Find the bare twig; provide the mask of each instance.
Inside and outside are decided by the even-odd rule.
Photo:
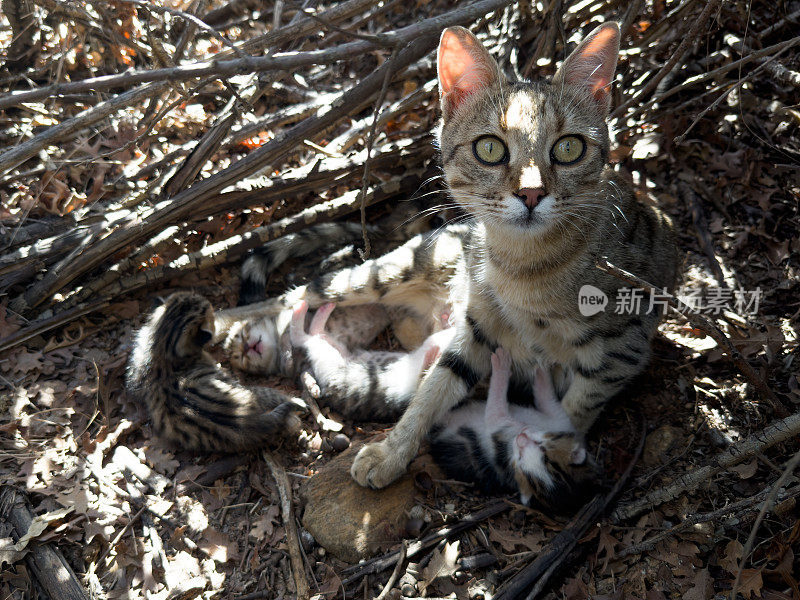
[[[282,518],[285,526],[286,538],[295,585],[295,591],[298,600],[308,600],[310,593],[310,589],[305,574],[305,567],[303,562],[300,543],[292,507],[292,497],[291,486],[285,470],[273,457],[269,452],[264,451],[262,455],[277,485],[280,498]]]
[[[434,546],[444,539],[451,539],[481,522],[499,514],[510,508],[510,504],[501,500],[497,500],[477,512],[463,516],[460,521],[442,528],[426,536],[421,540],[414,541],[409,544],[406,553],[407,558],[411,558]],[[377,573],[396,565],[397,558],[402,550],[398,549],[390,552],[383,556],[376,557],[344,570],[342,584],[347,586],[367,575]]]
[[[741,578],[743,568],[751,553],[757,532],[766,514],[773,506],[779,492],[782,488],[789,477],[793,475],[794,471],[800,462],[800,450],[794,454],[794,455],[788,462],[783,472],[773,485],[769,494],[764,501],[757,516],[747,540],[743,548],[741,561],[733,584],[730,596],[731,600],[736,600],[738,588]]]
[[[678,524],[643,541],[620,550],[615,553],[615,558],[619,559],[627,556],[636,555],[652,550],[660,542],[676,535],[698,524],[711,521],[732,515],[738,515],[755,510],[756,505],[764,500],[772,488],[772,486],[752,496],[707,513],[692,514]],[[800,486],[796,486],[779,495],[779,499],[783,500],[800,496]]]
[[[612,515],[612,521],[616,523],[628,519],[665,502],[670,501],[710,480],[713,475],[738,463],[746,458],[792,438],[800,434],[800,413],[796,413],[788,417],[774,422],[761,431],[753,434],[741,441],[734,444],[716,456],[707,464],[692,470],[680,476],[666,486],[654,490],[643,497],[619,506]]]
[[[395,49],[387,60],[387,67],[381,89],[378,95],[373,113],[373,120],[369,133],[367,143],[367,153],[362,178],[360,214],[364,247],[359,253],[362,260],[368,259],[370,254],[370,241],[367,233],[366,220],[366,194],[369,178],[370,161],[377,121],[381,106],[385,98],[391,78],[395,71],[395,64],[398,54]]]
[[[51,127],[27,141],[0,154],[0,172],[6,172],[34,156],[47,147],[74,136],[83,130],[95,124],[118,111],[158,94],[164,89],[168,87],[168,83],[155,83],[142,86],[121,94],[85,110],[74,117]],[[0,98],[1,105],[4,98]]]
[[[279,54],[238,59],[206,61],[167,68],[129,71],[122,74],[97,77],[70,83],[59,83],[30,90],[11,92],[0,98],[0,109],[63,94],[114,89],[147,82],[173,82],[209,76],[219,76],[278,70],[291,71],[299,67],[320,64],[330,64],[345,59],[365,54],[376,47],[375,43],[362,40],[320,50]],[[384,33],[385,38],[395,47],[402,48],[401,54],[407,53],[409,44],[413,46],[423,39],[435,36],[445,27],[466,23],[489,12],[494,11],[508,4],[512,0],[480,0],[394,31]]]
[[[16,312],[22,312],[28,308],[37,306],[46,300],[54,292],[103,262],[108,256],[122,247],[153,235],[158,228],[189,218],[196,204],[211,197],[225,187],[240,180],[249,174],[265,166],[305,139],[331,125],[365,99],[379,91],[390,65],[385,64],[341,95],[327,111],[313,118],[307,119],[230,166],[205,179],[199,181],[164,204],[162,208],[153,212],[140,226],[122,228],[101,239],[76,258],[68,272],[49,273],[9,304]],[[427,54],[437,41],[432,37],[425,37],[414,42],[398,53],[397,66],[407,65]]]
[[[649,80],[647,85],[639,90],[629,99],[616,109],[612,114],[612,118],[622,116],[629,107],[640,100],[655,89],[658,85],[674,68],[690,49],[692,44],[696,42],[701,30],[711,16],[719,7],[722,0],[709,0],[698,17],[693,23],[687,35],[683,37],[678,47],[664,66]]]
[[[385,600],[394,585],[399,577],[405,562],[408,546],[408,541],[403,540],[395,568],[386,584],[380,593],[376,598],[376,600]]]

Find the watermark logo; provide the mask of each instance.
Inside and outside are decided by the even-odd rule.
[[[754,316],[758,311],[763,292],[760,288],[752,291],[712,288],[707,290],[687,290],[686,295],[677,299],[691,310],[705,314],[718,315],[726,311],[734,311],[741,316]],[[637,288],[624,287],[617,290],[613,310],[616,314],[665,313],[670,301],[676,298],[664,290],[660,292],[657,290],[649,291]],[[586,318],[606,310],[610,298],[601,290],[588,284],[581,287],[578,294],[578,305],[580,313]]]
[[[607,295],[601,290],[588,284],[581,287],[578,294],[579,311],[583,316],[588,317],[592,316],[604,310],[609,301]]]

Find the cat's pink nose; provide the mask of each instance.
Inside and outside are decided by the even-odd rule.
[[[537,206],[541,199],[545,196],[545,192],[543,188],[521,188],[515,195],[522,200],[527,207],[532,210]]]

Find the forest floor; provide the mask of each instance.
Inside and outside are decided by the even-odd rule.
[[[731,598],[800,599],[800,488],[797,477],[800,388],[797,344],[800,333],[800,72],[799,1],[685,0],[507,2],[483,0],[478,9],[441,0],[346,2],[175,1],[151,6],[130,0],[102,3],[4,0],[0,26],[0,369],[0,599],[69,597],[67,584],[51,589],[33,559],[43,546],[60,552],[92,599],[295,598],[299,579],[324,598],[420,596],[487,599],[507,592],[515,577],[549,552],[561,531],[577,532],[578,540],[543,579],[543,598],[633,600]],[[679,295],[715,323],[741,356],[734,362],[706,325],[671,311],[659,329],[650,368],[603,413],[588,440],[609,484],[618,481],[644,445],[614,504],[579,530],[572,519],[524,507],[508,496],[493,513],[451,535],[442,532],[499,501],[430,474],[416,477],[415,505],[406,528],[408,540],[429,539],[400,563],[390,555],[377,573],[342,562],[315,544],[300,526],[303,572],[293,566],[290,529],[301,522],[300,487],[348,444],[307,416],[300,435],[268,453],[231,456],[174,451],[154,439],[145,409],[124,392],[123,378],[133,333],[158,298],[186,288],[201,293],[218,309],[236,305],[242,257],[263,242],[316,221],[358,219],[364,185],[367,221],[376,222],[409,198],[438,190],[425,182],[437,170],[431,134],[438,117],[434,52],[442,25],[461,24],[476,32],[509,73],[548,77],[581,35],[610,18],[621,22],[624,34],[612,109],[612,164],[631,179],[642,201],[658,203],[675,221],[683,257]],[[315,266],[290,262],[270,279],[269,292],[277,295]],[[14,490],[21,492],[36,516],[24,533],[9,521]],[[367,423],[343,423],[348,442],[359,444],[386,427]],[[292,506],[288,521],[281,512],[279,476],[287,472]],[[80,82],[130,69],[142,78]],[[294,380],[268,382],[297,390]],[[55,93],[54,82],[73,82]]]

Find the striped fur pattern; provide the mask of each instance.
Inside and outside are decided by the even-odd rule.
[[[585,448],[583,438],[572,425],[568,416],[559,402],[549,373],[541,367],[535,368],[533,386],[535,406],[509,405],[507,395],[511,373],[511,359],[507,352],[499,347],[492,356],[492,372],[486,401],[469,401],[451,410],[430,432],[430,444],[432,456],[449,477],[477,484],[484,492],[493,493],[503,490],[519,492],[523,504],[541,506],[564,511],[579,507],[595,489],[599,471]]]
[[[438,305],[452,304],[453,339],[427,374],[400,420],[384,440],[364,446],[355,458],[351,472],[358,484],[382,489],[404,473],[431,427],[467,396],[470,390],[490,372],[490,355],[500,345],[512,356],[512,387],[529,385],[531,372],[540,364],[557,373],[562,405],[577,432],[587,432],[608,400],[625,388],[646,367],[650,352],[649,344],[661,315],[645,302],[619,314],[612,308],[624,292],[617,280],[594,267],[601,256],[660,287],[673,287],[677,269],[677,255],[671,223],[657,208],[638,201],[629,184],[608,166],[609,138],[605,121],[609,106],[608,87],[613,76],[619,44],[619,27],[609,22],[594,30],[565,61],[551,83],[506,82],[497,64],[471,33],[457,26],[444,31],[440,44],[438,62],[443,118],[438,137],[444,173],[452,197],[475,220],[416,237],[395,250],[357,266],[321,276],[274,299],[224,312],[217,317],[221,329],[239,320],[268,315],[274,318],[304,299],[313,309],[331,301],[343,306],[371,303],[407,307],[423,317]],[[577,292],[587,284],[601,290],[610,299],[606,310],[590,316],[580,314]],[[554,159],[557,149],[569,162]]]
[[[210,302],[196,294],[181,292],[172,295],[154,311],[136,335],[126,374],[126,386],[130,393],[147,404],[156,434],[182,448],[203,451],[238,451],[276,442],[284,432],[297,430],[301,423],[295,413],[303,408],[302,403],[276,390],[244,387],[232,374],[218,366],[204,350],[214,334],[214,317]]]
[[[487,492],[518,491],[524,503],[568,508],[581,505],[595,480],[596,470],[584,447],[582,436],[577,433],[557,399],[550,375],[540,367],[536,369],[533,384],[536,407],[509,406],[507,399],[512,360],[501,347],[492,356],[493,367],[487,401],[471,401],[448,412],[431,432],[431,451],[436,461],[449,476],[475,483]],[[454,329],[443,329],[431,335],[414,352],[400,352],[349,350],[325,332],[325,324],[335,305],[331,303],[320,306],[306,330],[307,303],[303,301],[295,309],[290,329],[292,345],[304,353],[325,402],[344,416],[355,420],[384,421],[397,419],[413,398],[420,379],[437,359],[452,337]]]
[[[388,421],[397,419],[414,396],[421,377],[437,358],[452,336],[453,329],[443,329],[431,335],[412,352],[402,352],[351,350],[325,331],[325,324],[335,305],[331,303],[324,305],[317,310],[306,332],[305,324],[308,305],[304,300],[295,307],[290,329],[292,346],[304,354],[310,370],[319,386],[324,401],[346,417],[364,421]]]
[[[356,264],[359,260],[357,245],[363,241],[362,224],[353,222],[318,223],[296,233],[291,233],[271,241],[251,252],[242,265],[239,306],[266,300],[266,287],[270,274],[287,261],[323,255],[318,271],[327,271]],[[399,204],[388,218],[376,225],[367,225],[367,233],[372,241],[374,253],[384,253],[419,233],[440,227],[447,215],[454,211],[448,209],[431,211],[419,197]]]

